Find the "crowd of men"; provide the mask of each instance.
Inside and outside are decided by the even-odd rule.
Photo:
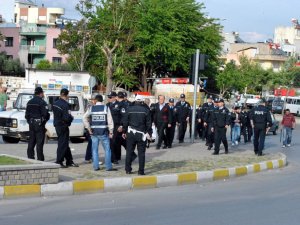
[[[207,96],[207,102],[196,109],[196,120],[192,122],[192,106],[187,102],[184,94],[180,95],[179,101],[175,103],[175,98],[170,98],[167,103],[164,95],[158,96],[158,102],[151,104],[149,99],[145,99],[141,96],[136,96],[135,101],[131,103],[127,99],[126,92],[110,92],[108,96],[108,103],[104,104],[102,95],[96,94],[92,96],[91,102],[83,118],[84,125],[87,130],[88,145],[85,158],[86,162],[93,162],[93,169],[96,171],[100,170],[98,147],[101,141],[105,154],[105,171],[115,171],[113,164],[118,164],[121,159],[121,151],[122,145],[126,150],[126,163],[125,168],[127,175],[132,173],[132,163],[137,157],[135,151],[137,147],[139,166],[138,175],[144,175],[146,145],[153,140],[152,133],[157,132],[156,149],[172,148],[174,141],[178,140],[179,145],[185,141],[188,124],[195,123],[196,130],[195,137],[205,141],[208,150],[214,149],[212,155],[218,155],[220,151],[220,146],[223,142],[226,155],[228,152],[227,130],[231,126],[231,140],[232,146],[238,145],[243,135],[245,143],[250,142],[254,133],[254,151],[258,156],[262,155],[266,131],[272,124],[271,116],[263,101],[259,106],[255,107],[250,111],[236,106],[231,111],[226,107],[223,99]],[[45,125],[50,118],[47,105],[43,98],[43,89],[39,87],[35,89],[35,97],[27,103],[26,118],[30,128],[30,140],[28,146],[28,157],[34,159],[34,148],[37,144],[37,159],[44,161],[43,148],[45,133]],[[68,103],[68,90],[63,88],[60,92],[60,97],[53,105],[54,124],[58,138],[57,158],[55,162],[63,168],[79,166],[73,160],[69,145],[69,128],[73,120]],[[175,139],[176,127],[177,135]]]

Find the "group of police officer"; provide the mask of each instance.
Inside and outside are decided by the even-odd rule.
[[[106,105],[109,109],[113,122],[113,128],[110,137],[111,162],[117,165],[121,157],[121,145],[126,149],[126,164],[125,169],[128,174],[132,173],[131,163],[136,159],[135,147],[137,147],[139,159],[139,175],[144,175],[145,159],[145,155],[147,140],[151,140],[151,136],[153,131],[152,124],[155,124],[158,135],[156,149],[160,149],[163,142],[163,148],[172,148],[176,127],[178,127],[178,141],[183,144],[188,123],[191,123],[191,106],[185,99],[185,95],[181,94],[178,102],[174,105],[175,100],[171,97],[167,105],[164,96],[158,96],[158,103],[150,105],[146,104],[142,96],[137,96],[134,102],[130,103],[125,92],[110,92],[108,96],[108,102]],[[225,107],[224,100],[217,98],[213,100],[212,96],[207,96],[207,102],[197,109],[196,120],[197,126],[197,130],[201,132],[201,137],[206,139],[206,144],[210,151],[214,147],[213,155],[218,155],[220,150],[220,144],[223,143],[225,150],[225,154],[228,154],[228,144],[226,136],[227,129],[230,125],[230,111]],[[29,158],[34,159],[34,148],[37,144],[37,160],[44,160],[43,150],[43,146],[45,135],[45,124],[50,118],[48,106],[44,100],[43,89],[38,86],[35,90],[35,97],[28,102],[26,110],[26,119],[30,127],[30,136],[27,153]],[[68,97],[69,91],[63,88],[60,92],[60,98],[53,104],[54,124],[57,133],[58,139],[57,157],[56,161],[62,168],[79,166],[73,160],[69,145],[69,127],[73,120],[68,102]],[[260,105],[252,109],[249,115],[252,127],[254,131],[254,153],[260,156],[264,147],[264,142],[266,131],[272,124],[271,116],[263,101]],[[93,131],[92,127],[101,127],[101,129],[107,129],[107,135],[109,132],[107,119],[107,110],[99,113],[105,117],[97,116],[90,120],[91,126],[90,134],[92,135]]]

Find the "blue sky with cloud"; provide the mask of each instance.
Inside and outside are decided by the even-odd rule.
[[[273,38],[274,30],[276,26],[291,26],[291,18],[296,18],[300,20],[300,0],[220,0],[198,0],[199,2],[203,2],[206,7],[205,11],[210,17],[219,18],[226,32],[234,31],[239,32],[241,37],[246,41],[250,42],[263,41],[269,38]],[[78,0],[32,0],[41,6],[42,2],[46,7],[60,7],[65,8],[65,16],[69,18],[78,18],[79,14],[74,10],[75,6],[78,2]],[[0,12],[9,22],[13,17],[13,10],[14,0],[0,0]]]

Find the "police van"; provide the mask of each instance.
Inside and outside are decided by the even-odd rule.
[[[19,94],[14,104],[13,110],[0,112],[0,135],[2,135],[3,141],[7,143],[17,143],[21,140],[28,140],[29,136],[29,126],[25,118],[25,112],[28,101],[34,97],[34,90],[22,90]],[[84,99],[81,93],[71,92],[69,94],[69,103],[70,109],[74,119],[70,127],[70,138],[71,142],[75,143],[79,143],[84,141],[85,131],[82,118],[85,112],[85,104]],[[50,119],[46,125],[46,140],[49,139],[56,138],[57,136],[55,129],[53,125],[53,116],[52,107],[54,102],[58,99],[60,94],[58,90],[46,90],[44,93],[45,97],[44,99],[47,103],[49,108],[50,114]]]

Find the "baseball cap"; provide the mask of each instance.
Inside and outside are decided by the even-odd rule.
[[[169,101],[170,103],[174,103],[174,98],[170,98]]]
[[[115,97],[117,97],[117,93],[113,91],[108,94],[108,98]]]
[[[180,97],[181,98],[185,98],[185,94],[181,94]]]
[[[220,101],[220,99],[219,98],[215,98],[214,101],[215,103],[219,103]]]
[[[117,98],[124,98],[125,97],[124,92],[118,92],[117,96],[119,97]]]
[[[208,95],[207,99],[213,99],[213,96],[212,95]]]
[[[224,103],[224,99],[220,98],[222,99],[219,99],[219,103],[220,102]]]
[[[36,87],[34,93],[35,94],[37,95],[43,93],[44,92],[42,88],[40,87]]]

